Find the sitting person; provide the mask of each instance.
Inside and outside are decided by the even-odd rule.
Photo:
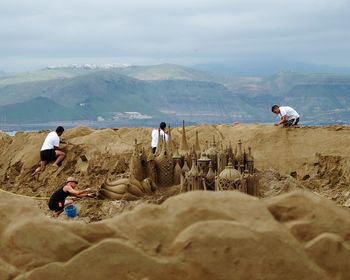
[[[167,133],[165,133],[166,124],[165,122],[161,122],[159,126],[159,129],[155,129],[152,131],[151,138],[151,144],[152,152],[155,153],[157,148],[159,135],[166,140],[164,141],[166,142],[168,141],[168,137]]]
[[[59,147],[60,143],[66,143],[61,141],[60,142],[60,137],[63,133],[64,132],[64,128],[62,126],[58,126],[55,131],[50,132],[45,139],[45,140],[41,148],[40,155],[41,160],[40,162],[40,166],[35,170],[34,174],[44,170],[47,163],[54,161],[53,166],[57,168],[58,168],[60,164],[63,160],[65,158],[65,154]]]
[[[275,123],[275,126],[277,126],[281,124],[284,126],[282,127],[288,127],[295,126],[298,124],[299,120],[299,114],[291,107],[287,106],[283,106],[273,105],[271,110],[274,113],[281,116],[281,119],[279,123]]]
[[[65,185],[57,189],[51,196],[48,205],[50,210],[54,211],[54,216],[57,217],[62,213],[65,206],[73,203],[73,200],[69,199],[65,199],[69,196],[84,197],[88,196],[92,198],[93,194],[89,193],[92,189],[88,188],[79,191],[75,189],[78,183],[77,179],[73,177],[68,177],[66,181]]]

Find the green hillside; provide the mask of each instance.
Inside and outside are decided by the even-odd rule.
[[[217,118],[229,118],[234,114],[247,118],[251,116],[245,112],[251,107],[222,85],[213,82],[182,80],[148,81],[143,81],[118,74],[113,71],[101,71],[90,74],[71,78],[10,85],[0,88],[0,101],[4,104],[0,109],[0,114],[6,111],[8,122],[23,121],[23,116],[27,116],[27,121],[37,121],[36,113],[38,100],[52,101],[51,106],[59,105],[61,114],[52,116],[49,112],[41,112],[41,120],[47,121],[53,118],[57,120],[66,119],[77,119],[82,118],[94,120],[100,115],[106,119],[111,119],[115,113],[129,111],[137,112],[155,117],[167,115],[171,118],[190,116],[199,121],[208,115]],[[10,108],[22,114],[8,114]]]
[[[168,64],[151,66],[132,66],[121,68],[112,68],[107,70],[80,68],[47,69],[8,77],[0,77],[0,117],[6,115],[7,122],[20,122],[25,121],[32,122],[40,120],[44,122],[54,120],[74,120],[78,119],[95,120],[100,117],[110,121],[117,113],[129,111],[149,115],[155,118],[180,119],[185,118],[195,122],[229,122],[233,120],[244,121],[270,122],[275,120],[275,116],[269,111],[273,104],[289,105],[294,107],[306,119],[311,122],[320,120],[321,115],[324,122],[344,121],[348,118],[350,105],[350,75],[342,75],[322,73],[309,74],[290,72],[281,72],[269,77],[213,77],[203,72],[180,66]],[[39,119],[37,113],[39,107],[46,107],[51,109],[42,113]]]
[[[67,120],[75,120],[86,119],[86,116],[81,112],[76,111],[66,107],[62,106],[47,98],[42,97],[38,97],[27,101],[8,105],[0,106],[0,119],[2,124],[7,123],[21,123],[42,122],[46,122],[60,120],[64,121]]]

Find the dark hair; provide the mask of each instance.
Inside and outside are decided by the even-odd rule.
[[[161,122],[159,126],[161,130],[162,129],[165,129],[166,127],[166,123],[165,122]]]
[[[56,133],[63,133],[64,132],[64,128],[62,126],[58,126],[56,129]]]
[[[277,105],[273,105],[271,109],[272,113],[274,110],[275,109],[280,107]]]

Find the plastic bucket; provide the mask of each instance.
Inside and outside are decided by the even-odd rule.
[[[68,219],[70,218],[74,219],[77,215],[77,208],[75,204],[71,204],[67,206],[64,209],[66,215]]]

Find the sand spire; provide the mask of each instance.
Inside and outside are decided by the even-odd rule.
[[[185,121],[183,120],[182,134],[182,138],[180,146],[180,150],[183,151],[188,151],[189,149],[186,136],[185,125]]]

